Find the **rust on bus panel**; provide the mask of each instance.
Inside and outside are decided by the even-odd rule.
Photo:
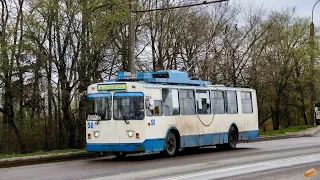
[[[139,145],[137,147],[136,145],[135,151],[142,152],[140,151],[145,151],[145,148],[143,146]]]

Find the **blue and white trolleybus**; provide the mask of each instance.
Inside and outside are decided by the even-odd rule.
[[[258,135],[258,115],[256,91],[249,88],[244,88],[226,87],[222,85],[211,85],[209,81],[194,80],[190,79],[187,73],[167,70],[168,71],[146,72],[137,73],[133,79],[129,73],[119,72],[116,80],[112,82],[103,82],[90,85],[87,90],[87,97],[90,102],[89,109],[89,114],[86,121],[87,126],[86,131],[86,151],[93,152],[110,152],[119,157],[123,157],[130,153],[155,152],[161,152],[166,156],[174,156],[181,149],[192,147],[215,146],[221,149],[235,149],[238,141],[246,141],[255,140]]]

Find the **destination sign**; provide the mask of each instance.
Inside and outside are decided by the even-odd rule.
[[[104,91],[117,90],[126,90],[127,88],[126,84],[124,83],[120,84],[98,84],[97,88],[99,92],[100,91]]]

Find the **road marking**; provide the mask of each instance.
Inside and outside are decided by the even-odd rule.
[[[166,180],[195,179],[199,180],[204,179],[213,179],[230,177],[240,175],[263,171],[275,169],[289,167],[298,165],[311,163],[318,162],[320,161],[320,153],[317,153],[317,154],[301,156],[294,157],[275,160],[259,162],[246,165],[237,166],[217,169],[215,170],[201,172],[193,173],[185,175],[166,178],[162,178],[158,179]]]

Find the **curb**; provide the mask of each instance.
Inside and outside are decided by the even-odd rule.
[[[310,137],[315,136],[313,135],[320,131],[320,126],[317,126],[316,128],[308,132],[299,134],[293,134],[289,133],[287,134],[283,134],[268,136],[259,136],[257,140],[255,141],[266,141],[271,140],[286,139],[293,138],[306,137]]]
[[[259,136],[257,140],[255,141],[263,141],[276,140],[283,139],[296,138],[303,137],[305,136],[297,135],[275,135],[273,136]]]
[[[98,157],[102,155],[100,153],[84,152],[70,152],[68,153],[51,154],[43,155],[31,156],[27,156],[11,158],[6,158],[0,159],[0,168],[12,167],[19,166],[27,165],[38,164],[49,162],[58,161],[63,161],[76,159],[81,158],[83,158]]]
[[[320,126],[317,126],[316,128],[311,131],[307,133],[304,134],[307,136],[314,136],[316,133],[320,131]]]

